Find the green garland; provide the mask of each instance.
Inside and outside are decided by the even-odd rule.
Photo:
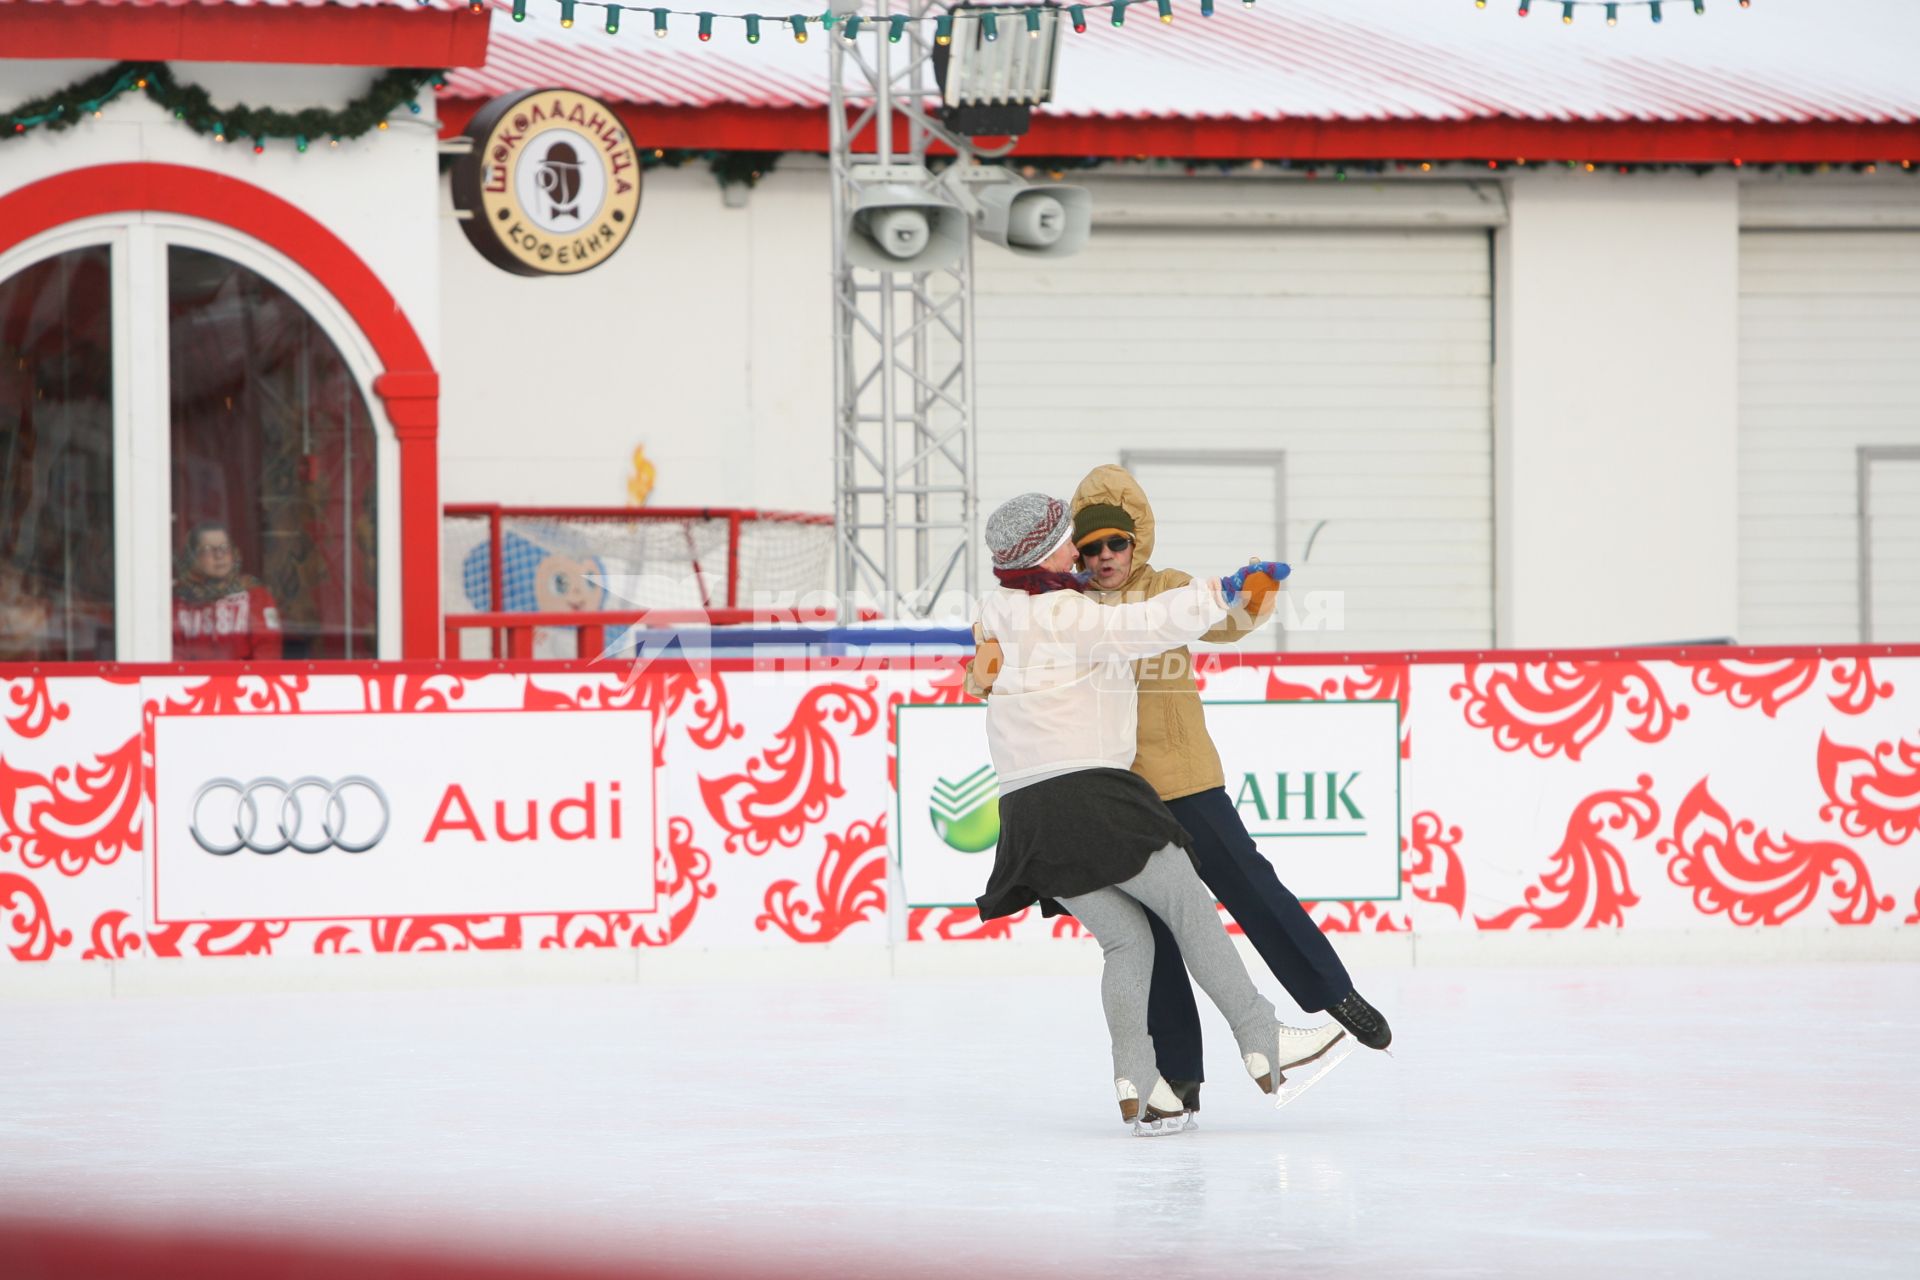
[[[177,81],[165,63],[122,62],[53,94],[36,98],[0,115],[0,141],[20,137],[32,129],[62,130],[80,123],[126,93],[141,92],[195,132],[226,142],[250,138],[257,154],[271,138],[291,139],[300,152],[324,136],[332,145],[387,127],[387,117],[404,105],[418,115],[418,97],[425,88],[443,86],[445,73],[421,69],[394,69],[383,72],[365,92],[338,111],[314,107],[294,112],[246,106],[217,107],[202,87]]]

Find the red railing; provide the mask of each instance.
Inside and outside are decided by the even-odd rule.
[[[443,518],[486,519],[491,610],[443,616],[444,655],[458,658],[460,634],[469,629],[486,628],[491,634],[490,654],[497,658],[531,658],[535,631],[542,627],[574,627],[578,633],[577,647],[580,657],[589,659],[603,650],[606,628],[616,626],[736,625],[754,623],[831,622],[832,616],[800,618],[785,610],[777,616],[757,614],[741,606],[741,533],[749,522],[832,527],[833,517],[823,514],[727,507],[577,507],[460,503],[443,506]],[[699,587],[701,607],[688,609],[665,608],[548,613],[498,610],[504,596],[503,523],[509,519],[544,519],[624,525],[681,523],[687,525],[688,564]],[[726,559],[723,598],[717,601],[709,587],[709,573],[693,537],[692,524],[725,521]]]

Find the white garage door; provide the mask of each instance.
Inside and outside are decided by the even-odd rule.
[[[1862,542],[1864,561],[1862,578],[1868,594],[1863,607],[1863,641],[1911,643],[1920,639],[1920,447],[1897,449],[1863,449],[1862,468],[1864,520]]]
[[[1060,260],[1019,259],[983,244],[977,257],[976,366],[982,510],[1028,488],[1067,493],[1092,466],[1139,454],[1162,531],[1156,563],[1197,573],[1223,573],[1255,554],[1295,561],[1294,593],[1339,592],[1345,630],[1293,631],[1284,647],[1309,651],[1486,646],[1492,637],[1491,268],[1485,229],[1397,231],[1100,226],[1085,252]]]
[[[1741,237],[1740,440],[1740,640],[1748,644],[1855,642],[1869,628],[1873,641],[1920,641],[1920,628],[1904,596],[1903,539],[1912,536],[1901,509],[1911,493],[1903,469],[1882,462],[1870,482],[1875,519],[1868,541],[1861,537],[1862,451],[1920,446],[1920,231],[1767,231],[1747,230]],[[1862,618],[1862,582],[1873,572],[1872,619]],[[1878,542],[1879,569],[1870,569],[1862,546]]]

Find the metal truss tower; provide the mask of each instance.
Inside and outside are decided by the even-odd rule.
[[[900,9],[912,18],[898,43],[890,42],[885,21],[870,23],[852,40],[830,33],[830,147],[834,264],[836,594],[844,621],[864,607],[901,620],[962,616],[966,596],[977,586],[978,525],[973,363],[973,236],[951,267],[919,274],[866,270],[848,262],[848,222],[860,180],[913,181],[935,140],[952,149],[961,165],[973,163],[973,150],[929,115],[929,100],[937,97],[928,17],[932,0],[910,0]]]

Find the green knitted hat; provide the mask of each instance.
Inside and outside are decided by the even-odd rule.
[[[1075,514],[1073,525],[1073,539],[1076,546],[1096,537],[1120,533],[1132,538],[1136,535],[1135,520],[1119,505],[1096,503],[1087,505]]]

